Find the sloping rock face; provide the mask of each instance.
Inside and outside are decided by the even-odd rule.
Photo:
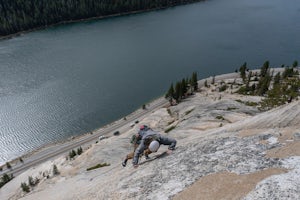
[[[259,136],[255,136],[244,138],[239,138],[234,136],[232,137],[218,138],[191,142],[188,146],[179,146],[173,154],[160,159],[158,159],[144,167],[140,167],[140,170],[147,170],[147,172],[144,176],[134,175],[120,182],[118,191],[123,194],[125,199],[168,199],[183,189],[197,180],[209,174],[226,171],[233,172],[239,174],[252,173],[256,171],[273,167],[282,167],[282,163],[279,159],[273,158],[266,158],[263,152],[276,146],[277,145],[263,145],[258,142],[261,140]],[[128,193],[129,187],[131,188],[135,188],[135,191]]]
[[[130,136],[137,131],[136,127],[119,136],[106,139],[85,149],[83,154],[71,161],[60,158],[51,162],[56,164],[61,172],[59,176],[44,180],[28,194],[20,192],[20,183],[26,181],[30,173],[22,175],[23,180],[18,177],[5,186],[0,194],[1,199],[44,199],[140,199],[163,200],[176,198],[178,194],[196,182],[202,180],[206,177],[222,173],[233,173],[237,175],[247,175],[273,168],[284,169],[286,173],[270,176],[255,184],[242,195],[238,196],[232,191],[231,199],[281,199],[300,199],[300,154],[299,150],[300,116],[300,100],[261,114],[256,107],[245,105],[242,101],[248,101],[247,97],[243,97],[228,93],[214,93],[199,93],[176,106],[159,110],[142,120],[139,124],[151,124],[152,128],[169,137],[175,138],[178,143],[175,151],[170,154],[164,154],[156,159],[146,160],[142,158],[137,169],[132,167],[130,161],[125,169],[121,165],[122,159],[133,149],[129,144]],[[109,162],[110,166],[86,172],[87,168],[103,162]],[[167,146],[161,146],[159,152],[150,155],[153,159],[167,150]],[[5,188],[12,190],[16,184],[15,195],[4,194]],[[207,186],[213,188],[217,184],[222,185],[222,181]],[[168,133],[162,132],[170,127],[174,128]],[[36,167],[35,171],[41,171],[45,168]],[[185,199],[192,199],[187,192]]]
[[[300,114],[300,105],[299,101],[298,101],[285,105],[281,106],[272,110],[266,112],[261,115],[259,115],[255,116],[248,120],[246,120],[240,123],[235,125],[235,128],[242,129],[260,129],[258,128],[265,129],[280,128],[295,127],[295,132],[299,126]]]

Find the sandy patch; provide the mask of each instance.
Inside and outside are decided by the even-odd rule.
[[[268,130],[269,129],[244,129],[246,130],[241,130],[237,136],[243,138],[243,137],[247,137],[256,135],[260,133],[262,133]]]
[[[279,129],[275,131],[278,134],[273,134],[278,140],[279,143],[283,144],[283,146],[269,150],[266,152],[266,156],[270,158],[285,158],[291,156],[300,156],[300,141],[295,139],[294,137],[295,131],[297,128],[286,128],[284,129]],[[239,132],[238,136],[241,137],[246,137],[256,135],[262,133],[263,133],[268,130],[266,129],[250,129],[246,130],[243,130]],[[271,142],[268,140],[261,140],[260,143],[262,144],[266,144]]]
[[[297,130],[297,127],[288,127],[290,128],[281,129],[280,132],[280,137],[278,138],[280,143],[284,143],[288,141],[294,140],[295,138],[294,139],[295,130]]]
[[[270,157],[280,158],[284,158],[292,156],[300,156],[300,141],[294,141],[296,142],[291,142],[286,144],[285,146],[277,148],[272,149],[268,151],[267,152],[266,156],[272,158]]]
[[[211,129],[220,127],[222,123],[223,122],[216,122],[210,121],[208,122],[204,122],[198,125],[196,126],[198,127],[194,127],[190,129],[196,130],[203,131]]]
[[[287,172],[287,170],[272,168],[274,169],[269,169],[250,174],[243,175],[239,175],[232,173],[226,172],[214,174],[209,175],[202,178],[189,187],[188,187],[183,191],[177,194],[172,200],[215,200],[219,199],[226,200],[240,199],[248,193],[255,187],[257,183],[266,178],[270,176],[275,174],[279,174]]]

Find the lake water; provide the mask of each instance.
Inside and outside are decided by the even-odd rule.
[[[11,39],[0,41],[0,164],[46,144],[82,134],[100,127],[132,112],[146,103],[162,95],[169,87],[171,83],[191,75],[194,71],[198,72],[198,79],[214,75],[232,72],[246,60],[250,68],[259,68],[264,61],[269,60],[273,68],[284,64],[291,64],[295,60],[300,61],[300,0],[208,0],[208,1],[140,14],[62,25],[30,33]]]

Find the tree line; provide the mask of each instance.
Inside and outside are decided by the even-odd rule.
[[[173,100],[175,100],[177,104],[178,103],[182,100],[182,99],[191,94],[193,94],[193,92],[198,90],[198,82],[197,73],[195,72],[193,72],[191,78],[187,77],[186,79],[182,79],[181,81],[177,81],[174,88],[174,86],[172,82],[171,85],[166,94],[165,93],[165,98],[169,100],[172,105]]]
[[[289,66],[282,65],[283,71],[282,73],[278,72],[275,75],[273,71],[270,70],[270,65],[269,61],[265,61],[261,67],[259,73],[245,72],[249,71],[247,67],[247,63],[245,63],[238,69],[245,85],[241,87],[237,92],[241,94],[248,95],[256,95],[265,97],[261,103],[263,108],[268,109],[281,105],[287,102],[291,102],[292,100],[297,98],[300,94],[300,80],[298,68],[298,62],[294,61],[291,67]]]
[[[94,17],[100,17],[137,11],[139,11],[169,7],[182,4],[197,2],[203,0],[0,0],[0,36],[5,36],[11,34],[36,28],[43,27],[62,22],[84,19]]]

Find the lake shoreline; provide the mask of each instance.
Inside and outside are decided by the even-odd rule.
[[[95,139],[91,141],[84,144],[82,145],[86,147],[97,141],[100,134],[99,132],[103,132],[103,131],[123,122],[127,122],[125,123],[129,126],[134,120],[132,122],[131,117],[138,114],[143,111],[142,107],[140,107],[127,115],[120,118],[109,123],[99,127],[91,131],[86,132],[82,134],[71,136],[60,141],[53,142],[42,145],[34,150],[25,153],[11,160],[4,161],[4,163],[0,166],[3,170],[3,171],[0,171],[0,174],[3,174],[3,172],[6,167],[6,163],[9,163],[12,167],[13,170],[15,165],[16,166],[20,164],[24,164],[19,160],[24,160],[24,163],[28,162],[31,162],[31,159],[37,155],[39,158],[38,154],[42,154],[44,152],[48,152],[57,148],[61,148],[63,146],[68,146],[78,142],[79,141],[94,136]],[[148,101],[145,105],[155,104],[157,102],[161,101],[165,101],[165,100],[164,96],[159,96],[161,97],[158,97]],[[150,113],[157,109],[162,108],[160,107],[162,106],[151,109],[146,108],[147,111],[148,109],[148,113],[144,114],[140,117],[138,118],[143,118],[147,116]],[[66,153],[68,152],[63,152]]]

